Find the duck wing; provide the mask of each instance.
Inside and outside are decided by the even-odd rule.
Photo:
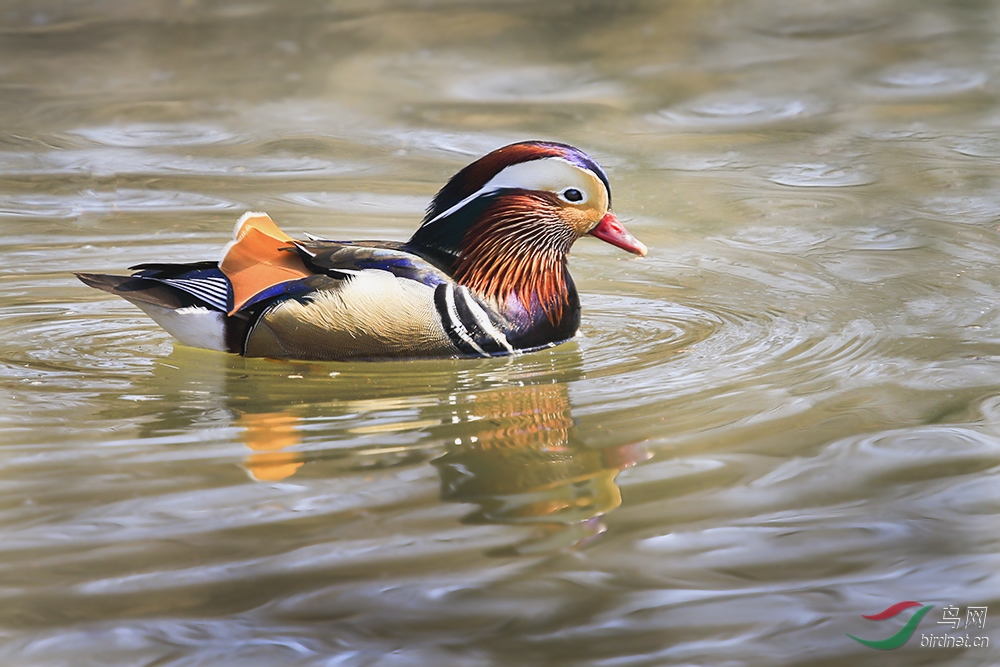
[[[247,337],[245,352],[248,356],[286,357],[320,359],[358,359],[510,355],[515,349],[507,342],[504,318],[465,287],[457,284],[445,273],[422,258],[404,250],[402,244],[373,241],[350,242],[311,240],[294,242],[304,266],[315,273],[311,277],[290,283],[308,287],[307,294],[277,301],[261,315]]]
[[[453,280],[448,274],[421,257],[408,251],[404,243],[381,241],[339,241],[311,239],[307,241],[295,241],[295,246],[299,251],[306,266],[315,272],[335,275],[373,269],[387,271],[398,278],[412,280],[431,287]]]

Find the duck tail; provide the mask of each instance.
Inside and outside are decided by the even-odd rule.
[[[223,313],[206,307],[188,293],[157,281],[138,276],[120,276],[105,274],[75,273],[84,284],[123,298],[143,311],[165,330],[183,343],[191,346],[224,351],[239,351],[228,343],[227,328],[227,319]]]
[[[139,277],[77,272],[73,274],[86,285],[112,294],[123,298],[131,302],[142,302],[161,307],[177,309],[192,305],[178,290],[170,288],[166,285]]]

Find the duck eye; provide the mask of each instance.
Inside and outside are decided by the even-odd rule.
[[[583,200],[583,194],[577,189],[573,188],[569,188],[562,193],[563,198],[571,202],[579,202]]]

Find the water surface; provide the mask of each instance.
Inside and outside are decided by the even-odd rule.
[[[0,4],[0,663],[14,665],[995,665],[996,649],[920,648],[920,633],[943,634],[942,607],[1000,606],[1000,273],[999,17],[997,2],[865,2],[383,3],[37,2]],[[574,248],[571,269],[584,297],[582,335],[564,347],[511,359],[357,364],[250,360],[179,346],[131,305],[82,286],[70,271],[117,272],[137,263],[215,258],[243,210],[267,210],[285,229],[336,238],[408,238],[434,191],[465,163],[502,144],[531,137],[568,142],[593,154],[610,173],[616,211],[651,250],[641,261],[586,238]],[[935,605],[906,647],[876,652],[845,636],[885,639],[907,619],[862,620],[903,599]],[[989,615],[982,634],[1000,640]]]

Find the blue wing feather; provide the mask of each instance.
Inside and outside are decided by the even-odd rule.
[[[266,301],[302,296],[311,292],[315,291],[316,287],[312,283],[311,278],[302,278],[304,279],[292,280],[283,282],[263,290],[255,295],[250,299],[240,308],[240,313],[256,305]]]
[[[340,241],[305,241],[296,243],[306,265],[320,273],[335,276],[348,274],[352,271],[371,269],[385,270],[398,277],[416,281],[432,287],[450,281],[450,277],[438,268],[419,256],[402,249],[402,244],[382,242],[341,242]]]

